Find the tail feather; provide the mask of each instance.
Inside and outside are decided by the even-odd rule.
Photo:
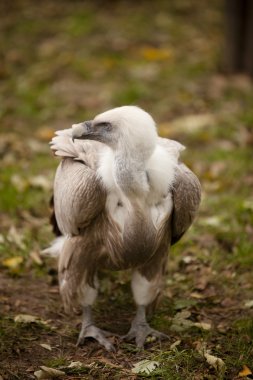
[[[60,236],[53,240],[49,247],[45,249],[41,252],[43,254],[41,255],[49,256],[57,258],[60,254],[63,248],[66,238],[66,236]]]

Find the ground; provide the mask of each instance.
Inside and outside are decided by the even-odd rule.
[[[135,379],[143,377],[158,379],[229,379],[250,378],[253,370],[253,292],[252,266],[253,262],[253,181],[252,158],[253,132],[253,89],[251,81],[242,75],[226,77],[220,73],[223,38],[222,2],[217,0],[213,2],[192,0],[155,1],[53,2],[46,0],[41,6],[34,1],[1,2],[0,38],[2,49],[0,72],[1,123],[0,152],[1,161],[0,182],[0,254],[0,305],[0,379],[34,379],[34,372],[44,366],[62,370],[66,379]],[[81,315],[68,315],[64,313],[57,286],[56,262],[41,257],[40,252],[53,237],[48,220],[50,212],[48,204],[51,196],[54,172],[58,162],[49,151],[48,143],[55,130],[69,127],[72,123],[90,119],[99,112],[122,104],[137,104],[152,114],[157,122],[160,135],[178,140],[188,147],[181,158],[201,179],[203,195],[200,211],[194,225],[170,253],[164,296],[156,312],[149,320],[152,326],[168,334],[170,338],[162,343],[150,340],[143,351],[137,350],[133,344],[121,342],[118,337],[113,340],[118,351],[114,354],[106,352],[91,340],[82,348],[75,347]],[[101,289],[95,313],[99,325],[120,335],[128,330],[134,309],[129,283],[130,273],[103,272],[101,276]],[[157,362],[149,373],[132,373],[134,365],[144,359]],[[81,362],[81,367],[69,367],[71,362]]]

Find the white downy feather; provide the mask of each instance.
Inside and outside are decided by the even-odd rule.
[[[61,236],[59,237],[58,237],[52,241],[49,247],[43,250],[42,250],[41,254],[47,256],[49,256],[57,258],[60,254],[62,250],[64,244],[67,237],[65,236]]]

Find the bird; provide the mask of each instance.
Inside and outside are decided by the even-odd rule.
[[[59,287],[65,310],[71,313],[77,306],[82,308],[82,324],[77,343],[82,346],[87,338],[93,338],[108,351],[115,351],[115,347],[108,338],[112,334],[97,327],[93,319],[92,310],[99,288],[98,271],[105,269],[116,271],[132,269],[131,287],[136,307],[136,313],[127,334],[121,338],[130,341],[134,340],[138,348],[143,348],[147,337],[151,335],[159,339],[167,338],[167,335],[152,328],[147,321],[147,310],[155,306],[162,291],[166,275],[168,255],[172,245],[179,241],[195,219],[201,201],[201,187],[197,176],[180,160],[180,154],[185,148],[181,143],[165,138],[159,137],[156,124],[151,115],[138,106],[128,105],[111,109],[99,114],[90,120],[75,124],[70,128],[57,131],[50,144],[52,151],[61,158],[55,175],[53,195],[53,213],[51,218],[57,237],[43,253],[58,256],[58,265]]]

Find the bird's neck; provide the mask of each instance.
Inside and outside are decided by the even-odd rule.
[[[149,187],[148,176],[146,170],[146,159],[145,155],[136,149],[131,148],[124,146],[120,146],[114,153],[114,168],[113,168],[115,180],[117,184],[121,189],[128,197],[133,197],[144,196],[149,192]]]

